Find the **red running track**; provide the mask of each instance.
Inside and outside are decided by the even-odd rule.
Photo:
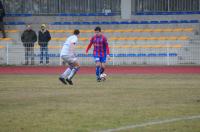
[[[200,66],[108,66],[106,69],[106,73],[111,74],[200,74]],[[67,67],[61,66],[54,67],[48,66],[11,66],[5,67],[7,66],[3,66],[1,67],[0,68],[0,74],[58,74],[62,73],[65,69]],[[95,72],[95,67],[81,67],[79,71],[79,74],[94,74]]]

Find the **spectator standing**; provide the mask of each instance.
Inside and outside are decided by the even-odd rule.
[[[0,0],[0,29],[2,33],[3,38],[6,38],[6,36],[4,28],[4,24],[3,19],[5,16],[5,11],[2,3]]]
[[[49,64],[49,60],[48,49],[48,43],[51,39],[51,36],[48,30],[47,29],[45,24],[42,24],[41,27],[41,29],[38,33],[38,43],[40,46],[40,64],[43,64],[43,58],[46,57],[46,64]]]
[[[29,58],[31,58],[31,65],[34,65],[34,44],[37,40],[37,36],[35,31],[33,30],[32,29],[31,25],[27,25],[26,28],[26,30],[22,33],[21,40],[23,44],[23,45],[25,48],[25,65],[28,65],[29,63]]]

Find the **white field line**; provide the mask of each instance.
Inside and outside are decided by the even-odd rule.
[[[140,124],[132,125],[130,125],[122,127],[110,129],[104,130],[99,132],[115,132],[123,130],[131,129],[136,128],[149,126],[153,125],[162,124],[175,122],[180,121],[187,120],[200,119],[200,115],[195,115],[197,116],[189,116],[177,118],[168,119],[164,120],[153,121]]]

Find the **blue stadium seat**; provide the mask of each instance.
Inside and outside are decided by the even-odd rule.
[[[199,23],[199,20],[189,20],[190,23]]]
[[[139,53],[141,54],[137,54],[137,57],[145,57],[147,55],[143,53]]]
[[[81,22],[81,25],[90,25],[92,23],[88,22]]]
[[[79,13],[79,16],[88,16],[88,14],[86,13]]]
[[[119,22],[119,24],[130,24],[130,22],[126,21],[123,21]]]
[[[111,24],[120,24],[120,22],[116,21],[111,21]]]
[[[174,12],[137,12],[136,15],[185,15],[196,14],[200,14],[200,11],[185,11],[179,12],[181,11],[178,11]]]
[[[177,55],[177,53],[169,53],[169,56],[172,57],[176,57]]]
[[[83,23],[79,22],[72,22],[73,25],[81,25]]]
[[[160,24],[167,24],[171,22],[168,21],[160,21]]]
[[[96,25],[102,24],[99,22],[91,22],[91,24]]]
[[[154,53],[148,53],[150,54],[146,53],[148,54],[144,53],[140,53],[136,54],[138,53],[134,54],[136,53],[130,54],[118,53],[120,54],[110,54],[110,57],[176,57],[177,55],[177,53],[168,53],[170,54],[166,53],[158,53],[160,54]],[[89,55],[83,54],[78,54],[78,57],[93,57],[93,54],[87,54]]]
[[[97,14],[95,13],[88,13],[88,16],[97,16]]]
[[[63,25],[72,25],[72,22],[63,22]]]
[[[176,20],[172,20],[170,21],[168,22],[170,23],[180,23]]]
[[[137,21],[131,21],[130,24],[139,24],[139,22]]]
[[[4,22],[5,25],[25,25],[27,23],[23,22]]]
[[[150,24],[159,24],[159,21],[150,21]]]
[[[178,22],[183,23],[190,23],[190,21],[188,20],[181,20]]]
[[[155,53],[150,53],[146,56],[151,57],[156,57],[158,55]]]
[[[23,14],[17,13],[10,13],[6,14],[6,17],[29,17],[33,15],[29,13],[21,13]]]
[[[140,21],[139,24],[149,24],[151,22],[147,21]]]
[[[107,21],[103,21],[101,22],[100,23],[100,24],[105,25],[111,24],[112,23]]]

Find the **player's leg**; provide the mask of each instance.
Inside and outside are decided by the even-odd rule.
[[[66,80],[70,85],[73,85],[72,79],[76,74],[80,67],[80,65],[78,61],[77,60],[73,62],[73,68],[72,68],[70,73],[68,77],[67,76]]]
[[[103,74],[105,70],[105,63],[101,63],[101,67],[100,74]]]
[[[107,60],[106,56],[100,58],[101,67],[100,74],[103,74],[105,70],[106,64],[106,58]]]
[[[73,70],[73,65],[69,65],[69,66],[61,75],[62,78],[67,78],[71,72],[72,68]]]
[[[100,72],[101,81],[105,81],[107,79],[101,75],[105,74],[104,73],[106,65],[106,56],[100,58],[100,63],[101,67]]]
[[[94,56],[95,63],[96,67],[96,76],[97,82],[100,82],[101,81],[100,76],[101,65],[100,61],[100,57],[96,56]]]
[[[66,77],[70,74],[71,70],[70,66],[60,75],[59,79],[63,84],[67,84],[65,80]],[[68,57],[67,56],[63,56],[61,57],[64,63],[67,63],[68,61]]]

